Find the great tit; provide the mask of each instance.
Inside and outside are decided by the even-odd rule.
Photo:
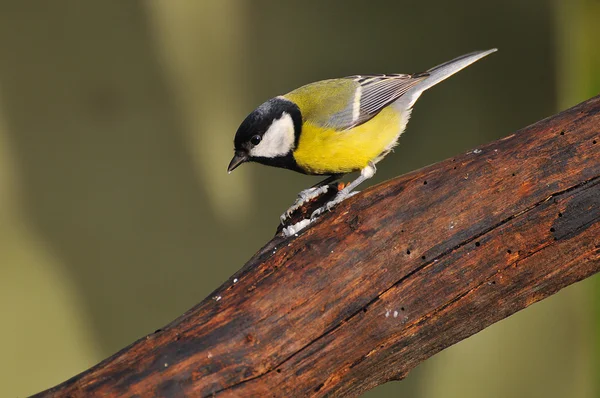
[[[247,116],[237,131],[234,140],[234,155],[228,167],[229,173],[246,161],[288,169],[310,175],[329,175],[327,179],[312,187],[301,192],[295,204],[282,215],[282,220],[306,201],[321,194],[329,184],[347,173],[359,171],[361,175],[337,193],[335,199],[313,213],[312,219],[353,194],[357,186],[374,175],[376,171],[375,165],[395,147],[409,120],[414,103],[424,91],[478,60],[497,50],[492,49],[464,55],[421,73],[411,74],[356,75],[343,78],[324,80],[308,84],[283,95],[268,100]]]

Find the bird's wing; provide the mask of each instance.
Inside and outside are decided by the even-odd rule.
[[[414,75],[401,74],[383,75],[358,75],[349,77],[318,82],[302,87],[284,96],[299,104],[305,120],[326,128],[333,128],[340,131],[347,130],[366,122],[375,116],[385,107],[398,99],[411,88],[429,76],[427,72]]]
[[[415,85],[429,76],[426,72],[414,75],[401,74],[387,75],[362,75],[349,77],[358,83],[358,85],[352,110],[352,123],[351,127],[364,123],[376,115],[385,107],[399,98]]]

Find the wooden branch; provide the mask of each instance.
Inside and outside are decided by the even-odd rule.
[[[290,396],[355,395],[387,381],[400,379],[426,358],[498,321],[600,270],[600,96],[486,146],[373,187],[350,199],[296,238],[285,239],[278,235],[212,295],[165,328],[143,338],[89,370],[37,396],[44,397],[133,396],[141,397],[212,396]]]

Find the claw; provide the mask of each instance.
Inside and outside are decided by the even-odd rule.
[[[280,217],[281,222],[282,224],[298,209],[307,202],[311,200],[320,196],[328,191],[329,187],[328,185],[326,185],[316,188],[309,188],[300,192],[298,195],[298,197],[292,206],[287,209]]]
[[[335,198],[327,203],[323,206],[315,210],[308,219],[305,219],[293,225],[284,228],[283,231],[284,236],[288,237],[292,235],[296,234],[303,229],[315,222],[319,217],[321,215],[327,211],[331,211],[335,206],[343,201],[348,198],[356,195],[360,191],[344,192],[343,190],[338,193]],[[291,214],[290,209],[293,213],[295,205],[286,211],[282,216],[282,223],[285,219],[284,217],[287,213]],[[319,195],[313,196],[315,197]],[[313,198],[307,199],[309,200]]]
[[[315,220],[321,215],[323,211],[323,207],[319,208],[314,211],[313,212],[310,217],[311,220]]]
[[[283,232],[284,236],[288,237],[296,234],[309,225],[315,221],[312,219],[305,219],[293,225],[283,228],[282,232]]]
[[[311,215],[311,220],[318,218],[319,216],[327,211],[331,211],[336,205],[349,198],[359,193],[359,191],[347,192],[345,190],[341,190],[334,199],[330,201],[323,206],[315,210]]]

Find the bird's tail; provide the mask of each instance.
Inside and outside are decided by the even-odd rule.
[[[461,70],[482,58],[498,50],[494,48],[489,50],[473,52],[456,58],[430,69],[423,74],[429,74],[429,77],[423,80],[410,89],[404,96],[408,106],[410,108],[419,97],[422,92],[446,79]]]

